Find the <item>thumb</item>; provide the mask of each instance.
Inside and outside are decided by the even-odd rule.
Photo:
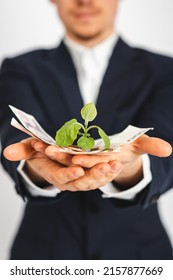
[[[33,140],[33,138],[27,138],[29,139],[22,140],[22,141],[18,143],[12,144],[6,147],[3,152],[4,157],[9,160],[12,161],[26,160],[30,158],[34,155],[35,151],[31,145],[31,143]]]
[[[171,155],[172,151],[172,146],[166,141],[160,138],[150,137],[146,135],[143,135],[137,139],[134,143],[134,146],[138,153],[145,153],[156,156],[161,157],[167,157]]]

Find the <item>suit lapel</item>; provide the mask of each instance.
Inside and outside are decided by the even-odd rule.
[[[51,63],[53,63],[54,69],[53,73],[56,77],[54,78],[57,79],[58,93],[59,94],[61,95],[61,99],[64,101],[67,115],[69,115],[69,118],[75,118],[80,119],[80,111],[83,105],[83,101],[81,96],[77,78],[76,70],[75,69],[70,55],[66,47],[63,42],[62,42],[58,48],[51,54]]]
[[[112,55],[102,83],[101,85],[99,94],[96,106],[98,111],[97,123],[103,127],[108,134],[116,133],[125,128],[121,120],[118,120],[119,110],[119,104],[125,103],[126,95],[128,94],[128,90],[124,89],[130,85],[125,85],[124,81],[126,81],[128,76],[131,71],[130,66],[131,68],[131,63],[134,57],[134,53],[132,48],[127,45],[120,39],[119,39],[115,47]],[[117,120],[117,124],[115,127],[116,118]]]

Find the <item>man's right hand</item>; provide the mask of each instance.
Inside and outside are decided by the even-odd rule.
[[[25,160],[25,165],[24,170],[29,178],[34,182],[37,186],[44,187],[52,185],[62,191],[68,190],[71,191],[85,191],[97,189],[105,185],[110,182],[118,175],[121,170],[121,168],[112,169],[110,164],[106,162],[101,162],[97,164],[91,168],[85,168],[73,163],[74,155],[70,155],[62,152],[58,150],[58,147],[49,146],[41,141],[36,140],[32,138],[30,138],[17,143],[6,147],[4,151],[4,155],[8,160],[13,161]]]
[[[62,191],[67,190],[66,184],[71,182],[84,175],[84,170],[82,167],[75,165],[70,165],[70,158],[68,154],[64,157],[64,161],[68,162],[68,166],[61,163],[53,160],[46,156],[44,152],[48,145],[42,142],[36,140],[32,138],[28,138],[18,143],[12,144],[5,148],[3,153],[6,159],[11,161],[15,161],[26,160],[24,170],[29,178],[37,185],[40,186],[52,185],[58,188]],[[76,191],[72,184],[69,188],[70,191]]]

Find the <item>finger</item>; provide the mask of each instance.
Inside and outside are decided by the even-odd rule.
[[[45,153],[45,150],[49,145],[43,142],[36,139],[34,139],[31,143],[32,147],[37,151],[41,153]]]
[[[101,162],[104,163],[106,163],[114,159],[115,155],[113,153],[111,154],[103,156],[105,155],[78,155],[73,157],[72,159],[72,163],[75,164],[88,168],[90,168]]]
[[[71,186],[77,190],[80,191],[84,191],[93,190],[105,185],[109,182],[113,180],[120,171],[118,173],[112,171],[110,166],[106,163],[100,163],[93,167],[93,168],[86,171],[84,176],[78,179],[77,179],[69,184],[66,185],[67,188]]]
[[[45,151],[45,154],[50,158],[53,160],[58,162],[66,166],[70,166],[72,163],[71,158],[72,160],[72,155],[62,152],[60,152],[59,148],[54,146],[48,146]]]
[[[77,179],[78,178],[83,176],[84,174],[84,170],[80,167],[62,167],[62,165],[57,164],[55,165],[54,163],[54,169],[50,169],[53,171],[51,172],[47,172],[46,170],[44,171],[48,174],[43,176],[46,176],[46,180],[53,184],[54,185],[62,185],[68,183]]]
[[[169,156],[172,152],[172,148],[170,144],[167,142],[159,138],[152,137],[146,136],[148,135],[144,135],[140,137],[133,143],[134,148],[135,146],[136,151],[142,154],[146,153],[152,155],[160,157],[165,157]]]
[[[27,139],[26,139],[18,143],[12,144],[8,146],[4,149],[3,154],[5,158],[11,161],[17,161],[25,159],[26,160],[30,158],[34,155],[35,151],[32,147],[31,144],[31,142],[34,140],[31,138]]]
[[[121,172],[123,168],[123,164],[121,162],[117,161],[110,161],[109,163],[110,169],[111,167],[112,172],[116,173],[116,175],[120,173]]]

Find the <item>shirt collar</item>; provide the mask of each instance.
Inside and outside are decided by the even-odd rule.
[[[84,54],[90,53],[94,58],[98,66],[102,67],[102,65],[106,65],[107,64],[115,46],[118,40],[118,36],[116,32],[113,32],[108,38],[100,43],[93,47],[86,47],[79,44],[74,41],[67,36],[64,38],[64,42],[70,53],[74,62],[76,67],[79,65],[81,56],[86,55]]]

